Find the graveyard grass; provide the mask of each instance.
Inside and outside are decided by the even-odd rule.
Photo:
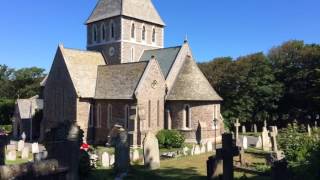
[[[206,180],[206,161],[209,156],[213,154],[207,153],[202,155],[182,157],[174,159],[166,160],[161,160],[161,168],[157,170],[151,171],[147,170],[141,165],[134,165],[131,169],[127,178],[125,179],[132,180],[170,180],[184,180],[188,179],[201,180]],[[261,167],[260,169],[265,170],[265,161],[264,156],[265,154],[260,151],[254,150],[251,149],[246,155],[246,159],[251,166]],[[114,179],[114,175],[111,169],[95,169],[87,179],[106,180],[110,179]],[[271,178],[267,177],[259,176],[256,174],[249,173],[242,170],[236,169],[235,172],[235,178],[238,179],[245,175],[248,179],[253,180],[267,180]],[[235,157],[234,161],[238,161],[238,157]]]

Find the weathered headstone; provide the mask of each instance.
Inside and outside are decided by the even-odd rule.
[[[199,145],[195,145],[194,151],[194,155],[198,155],[201,154],[201,150]]]
[[[272,146],[272,151],[277,152],[278,151],[277,146],[276,136],[277,136],[275,128],[275,126],[273,126],[272,125],[270,134]]]
[[[139,160],[140,159],[139,152],[137,149],[134,149],[132,152],[132,161],[135,162]]]
[[[236,119],[236,123],[234,123],[235,129],[235,137],[236,143],[238,143],[239,135],[239,129],[237,128],[239,128],[241,124],[239,123],[239,119]]]
[[[207,152],[212,152],[213,150],[212,142],[210,141],[208,141],[207,144]]]
[[[6,160],[11,161],[15,161],[16,159],[16,151],[14,150],[12,150],[8,152],[6,156]]]
[[[21,139],[18,143],[18,151],[21,152],[23,150],[25,142],[22,140]]]
[[[110,158],[108,153],[106,152],[105,151],[102,155],[101,162],[102,167],[107,168],[109,168]]]
[[[311,137],[312,135],[311,128],[309,124],[307,126],[308,136]]]
[[[314,129],[317,130],[318,128],[318,124],[316,120],[314,123]]]
[[[278,130],[277,126],[274,126],[274,130],[276,134],[277,136],[278,134]]]
[[[188,147],[184,147],[183,150],[183,155],[186,156],[188,155],[189,148]]]
[[[239,159],[241,166],[242,166],[246,165],[245,154],[245,152],[243,148],[242,147],[239,153]]]
[[[110,155],[110,157],[109,166],[113,166],[115,162],[115,155]]]
[[[248,141],[246,136],[244,136],[242,140],[242,146],[244,150],[248,149]]]
[[[258,149],[262,148],[262,139],[260,135],[258,138],[258,140],[255,145],[255,148],[260,148]]]
[[[26,139],[26,135],[24,131],[21,135],[22,140],[25,141]]]
[[[23,148],[22,151],[21,155],[21,159],[28,159],[29,157],[29,152],[30,154],[29,150],[29,146],[28,148],[27,146]]]
[[[262,136],[262,147],[263,151],[270,151],[271,145],[270,139],[268,133],[268,131],[266,127],[263,127]]]
[[[264,120],[264,127],[267,128],[267,122],[268,121]]]
[[[246,127],[244,126],[242,126],[242,133],[246,133]]]
[[[39,144],[37,143],[32,143],[32,153],[34,154],[35,153],[39,153],[40,152],[39,149]]]
[[[206,148],[205,144],[202,143],[201,146],[200,150],[201,154],[207,153],[206,152]]]
[[[16,145],[14,144],[10,144],[6,146],[6,150],[8,151],[12,151],[17,149]]]
[[[195,146],[194,144],[191,150],[191,153],[190,153],[193,157],[195,150]]]
[[[259,132],[257,130],[257,125],[255,124],[253,125],[254,133],[255,133]]]
[[[154,134],[153,134],[150,132],[148,132],[143,142],[143,143],[144,163],[147,168],[154,170],[154,169],[158,169],[160,166],[160,161],[159,146],[158,141]]]

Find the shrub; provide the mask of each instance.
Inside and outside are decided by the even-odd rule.
[[[181,148],[183,146],[185,139],[183,135],[179,132],[175,130],[162,130],[158,132],[157,137],[159,144],[160,148]]]
[[[80,177],[87,177],[90,173],[91,169],[90,162],[90,157],[88,153],[89,152],[83,151],[85,150],[80,150],[79,169],[79,173]],[[85,178],[80,178],[83,179]]]

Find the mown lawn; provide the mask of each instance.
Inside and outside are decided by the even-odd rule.
[[[161,160],[161,168],[157,170],[151,171],[147,170],[141,165],[136,165],[132,167],[127,178],[125,179],[132,180],[193,180],[206,180],[206,162],[207,158],[212,154],[210,153],[205,154],[194,156],[182,157],[174,159],[166,160]],[[114,179],[114,175],[111,169],[98,169],[93,171],[87,179],[105,180]],[[265,162],[263,154],[259,154],[259,152],[251,153],[247,153],[246,156],[249,166],[254,166],[258,165],[260,166],[264,166]],[[235,170],[235,178],[238,179],[245,175],[248,179],[253,180],[269,180],[269,177],[262,177],[252,173],[245,172],[242,170]],[[235,157],[234,161],[238,161],[238,157]]]

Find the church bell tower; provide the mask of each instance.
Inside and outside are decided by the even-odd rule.
[[[87,49],[102,52],[108,64],[114,64],[136,62],[138,61],[144,50],[163,48],[164,44],[164,23],[154,6],[151,0],[99,0],[94,10],[86,22],[87,28]]]

